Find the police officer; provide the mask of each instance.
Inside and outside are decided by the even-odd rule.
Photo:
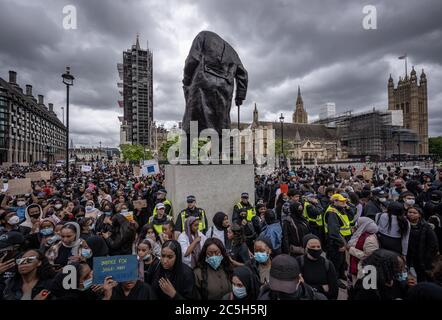
[[[241,194],[241,200],[234,206],[233,211],[232,218],[232,222],[236,224],[241,225],[242,220],[244,220],[240,216],[240,212],[244,212],[244,209],[247,213],[246,218],[248,222],[252,221],[253,218],[256,214],[255,208],[253,206],[249,201],[249,195],[246,191]]]
[[[166,198],[167,194],[167,192],[165,189],[161,189],[157,191],[156,195],[156,199],[155,204],[162,203],[164,204],[165,208],[165,214],[173,219],[173,211],[172,204],[170,200]],[[157,208],[155,207],[153,211],[153,216],[156,216],[157,212]]]
[[[192,216],[199,218],[199,231],[205,234],[208,228],[208,224],[206,215],[204,210],[200,208],[196,207],[196,197],[190,194],[187,198],[187,208],[183,210],[178,214],[175,225],[175,231],[180,233],[184,231],[184,222],[187,217]]]
[[[347,198],[346,198],[340,194],[334,194],[330,199],[331,203],[326,210],[324,217],[324,226],[326,241],[327,252],[327,257],[334,265],[338,275],[342,281],[338,284],[341,288],[345,288],[345,273],[346,265],[345,256],[346,244],[351,235],[351,228],[349,218],[344,212],[344,210],[347,205]]]
[[[162,229],[165,224],[169,221],[172,220],[172,217],[167,215],[165,212],[165,205],[161,202],[160,202],[156,204],[155,209],[155,215],[151,216],[149,219],[149,224],[152,224],[153,228],[156,230],[157,234],[161,234],[163,233]]]
[[[319,237],[322,243],[324,242],[323,214],[324,210],[321,205],[316,195],[312,193],[307,193],[305,196],[304,206],[303,211],[303,215],[307,220],[309,224],[310,229],[312,233]]]

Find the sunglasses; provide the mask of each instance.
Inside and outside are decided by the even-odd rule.
[[[24,264],[28,264],[32,263],[37,260],[38,260],[38,257],[36,256],[29,256],[31,257],[27,257],[16,259],[16,264],[19,265]]]

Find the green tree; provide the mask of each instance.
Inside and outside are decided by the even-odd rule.
[[[275,139],[275,152],[276,156],[279,156],[282,152],[282,146],[284,146],[284,155],[287,157],[289,154],[289,152],[292,148],[293,150],[293,145],[289,140],[285,139],[281,142],[281,139]]]
[[[136,144],[123,144],[119,146],[123,155],[123,159],[127,161],[136,161],[153,159],[153,157],[152,153],[150,149],[146,148],[142,145]]]
[[[438,137],[435,137],[429,138],[429,153],[432,154],[437,155],[441,160],[442,156],[442,136]]]

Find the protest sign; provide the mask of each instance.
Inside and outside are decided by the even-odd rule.
[[[141,177],[141,167],[139,166],[134,166],[133,168],[134,176],[137,177]]]
[[[133,281],[138,279],[138,261],[136,255],[123,255],[121,256],[97,257],[93,257],[93,284],[103,284],[105,277],[111,276],[114,281],[119,282]]]
[[[155,160],[145,160],[142,167],[142,175],[144,176],[155,175],[160,173],[158,162]]]
[[[361,173],[363,177],[363,179],[367,181],[367,180],[371,180],[373,177],[373,170],[368,169],[366,170],[362,170]]]
[[[8,189],[8,183],[5,183],[1,182],[0,185],[0,192],[6,192]]]
[[[51,171],[40,171],[36,172],[30,172],[26,173],[26,178],[30,178],[32,182],[33,181],[50,180],[51,178]]]
[[[121,212],[122,215],[129,221],[134,221],[133,212],[131,211],[127,211],[129,212]]]
[[[350,172],[346,171],[340,171],[339,173],[339,177],[342,179],[349,179],[350,177]]]
[[[134,202],[133,200],[133,205],[135,209],[139,209],[146,208],[147,206],[147,201],[145,200],[135,200]]]
[[[280,186],[281,192],[287,194],[288,192],[288,184],[280,184]]]
[[[30,178],[27,178],[23,179],[12,179],[8,181],[8,193],[11,195],[21,195],[25,194],[32,193],[31,179]]]
[[[88,165],[82,165],[81,168],[81,172],[90,172],[92,171],[92,167]]]

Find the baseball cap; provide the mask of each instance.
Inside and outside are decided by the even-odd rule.
[[[196,201],[196,200],[195,196],[191,195],[190,194],[187,198],[187,203],[191,203],[195,201]]]
[[[168,192],[164,189],[161,189],[157,191],[159,192],[158,193],[168,194],[166,193]]]
[[[247,192],[243,192],[241,195],[241,198],[249,198],[249,194]]]
[[[277,256],[273,259],[270,271],[269,284],[271,290],[285,293],[290,294],[295,292],[297,287],[297,282],[296,280],[300,273],[300,268],[297,260],[293,257],[286,254],[282,254]]]
[[[309,192],[305,194],[305,197],[308,198],[316,198],[317,196],[313,193]]]
[[[157,203],[156,205],[156,209],[158,210],[159,209],[164,209],[165,207],[165,205],[164,204],[160,202],[161,203]]]
[[[15,245],[19,245],[23,243],[24,243],[24,237],[20,232],[16,231],[10,231],[0,236],[0,249],[2,249]]]
[[[347,197],[346,199],[343,195],[339,194],[335,194],[329,199],[332,201],[336,201],[334,200],[341,201],[347,201]]]

